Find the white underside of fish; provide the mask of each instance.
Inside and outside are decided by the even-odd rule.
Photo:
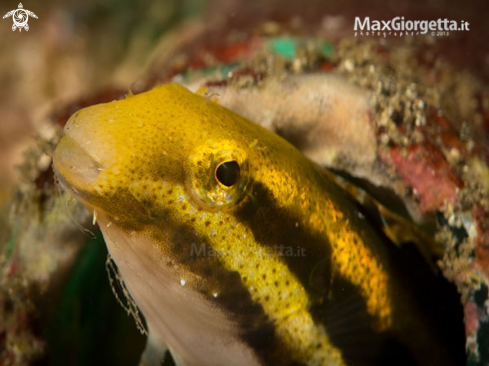
[[[237,327],[223,311],[208,301],[181,278],[176,278],[175,267],[170,271],[158,247],[147,238],[135,233],[128,233],[115,225],[108,225],[107,218],[99,214],[97,219],[102,230],[110,255],[115,262],[129,292],[146,319],[150,340],[149,348],[154,347],[159,348],[163,352],[168,348],[178,366],[259,366],[260,362],[249,347],[239,339]],[[159,353],[153,349],[153,355]],[[193,280],[187,277],[188,282]]]

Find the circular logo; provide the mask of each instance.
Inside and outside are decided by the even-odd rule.
[[[17,9],[13,14],[13,19],[14,25],[20,28],[25,27],[28,21],[28,14],[26,10],[22,9]]]

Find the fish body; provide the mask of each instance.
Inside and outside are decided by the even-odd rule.
[[[455,365],[463,358],[463,333],[459,347],[451,347],[445,336],[433,329],[432,313],[425,311],[423,293],[417,287],[430,288],[428,283],[409,284],[407,268],[398,265],[401,255],[366,219],[359,208],[322,171],[285,140],[223,107],[178,85],[168,84],[122,100],[90,107],[75,113],[65,125],[65,134],[54,154],[53,165],[60,184],[93,213],[101,229],[111,257],[115,262],[129,292],[145,317],[152,345],[160,350],[169,349],[177,365],[321,365],[340,366],[363,365]]]

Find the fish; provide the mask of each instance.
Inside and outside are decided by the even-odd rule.
[[[88,107],[76,112],[65,125],[64,134],[53,155],[53,168],[59,184],[91,213],[99,226],[110,255],[130,295],[144,316],[149,337],[140,365],[160,365],[168,350],[177,366],[233,365],[240,366],[276,365],[341,366],[366,365],[462,365],[465,357],[462,317],[459,307],[450,307],[451,298],[439,293],[446,286],[416,252],[396,247],[372,223],[357,204],[317,165],[284,139],[211,100],[178,84],[164,84],[139,94],[131,94],[120,100]]]

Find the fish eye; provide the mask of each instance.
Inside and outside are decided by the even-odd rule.
[[[185,179],[185,184],[189,193],[198,205],[205,209],[211,210],[224,209],[231,209],[241,202],[249,193],[253,180],[250,170],[250,160],[248,156],[248,149],[246,145],[243,147],[234,140],[223,139],[219,139],[206,144],[199,144],[189,155],[184,167]]]
[[[215,177],[218,182],[223,185],[227,187],[232,187],[237,183],[240,176],[240,167],[237,161],[228,161],[222,163],[218,165],[215,171]]]

